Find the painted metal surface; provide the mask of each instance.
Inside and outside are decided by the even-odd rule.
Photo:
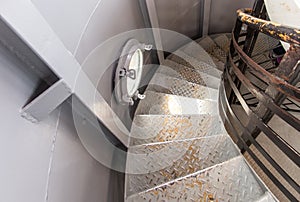
[[[27,119],[33,122],[38,122],[38,120],[42,120],[45,118],[54,110],[60,105],[72,94],[71,89],[62,81],[64,80],[60,80],[51,86],[36,98],[27,105],[21,109],[21,115]]]
[[[89,22],[89,20],[94,11],[98,6],[100,2],[99,0],[84,0],[86,1],[78,0],[70,0],[64,1],[56,0],[50,1],[36,0],[32,0],[32,2],[47,21],[54,31],[58,36],[64,44],[67,49],[72,53],[74,53],[83,34]],[[68,29],[65,29],[67,25]]]
[[[75,53],[74,54],[75,57],[80,64],[83,64],[84,61],[93,50],[98,46],[110,38],[119,34],[129,32],[133,30],[140,29],[144,28],[143,19],[139,7],[138,0],[98,0],[98,5],[90,15],[89,20],[86,25],[84,30],[82,30],[82,34]],[[148,38],[147,34],[138,38],[133,35],[123,40],[119,43],[117,43],[118,51],[113,51],[109,54],[119,56],[119,51],[124,43],[131,38],[135,38],[140,41],[144,41],[145,43]],[[86,7],[82,7],[79,9],[83,9]],[[152,38],[148,40],[152,42]]]
[[[92,112],[95,114],[98,119],[102,121],[104,125],[116,135],[124,145],[128,145],[128,136],[129,132],[119,118],[115,114],[107,103],[103,98],[85,73],[81,70],[81,66],[65,47],[46,21],[44,19],[34,5],[29,1],[13,0],[15,1],[4,1],[0,9],[1,19],[6,22],[25,43],[41,58],[56,75],[63,80],[67,87],[71,89],[72,93]],[[33,24],[39,27],[39,29],[32,29]],[[14,13],[18,13],[20,15],[15,15]],[[23,16],[21,20],[19,16]]]
[[[131,145],[149,144],[159,142],[165,142],[178,140],[182,140],[193,139],[212,136],[220,134],[226,134],[224,127],[218,116],[214,116],[208,115],[202,114],[204,115],[174,115],[170,116],[166,115],[139,115],[135,116],[131,130],[130,137]]]
[[[165,184],[135,195],[129,197],[127,201],[184,201],[188,200],[193,201],[233,201],[254,201],[263,196],[266,190],[252,173],[252,171],[245,162],[242,156],[240,156],[223,163],[191,175],[186,176]]]
[[[203,20],[202,18],[203,23],[202,28],[203,26],[202,30],[203,28],[202,32],[202,36],[207,36],[209,34],[210,18],[211,6],[212,0],[204,0],[203,3],[203,12],[202,16]]]
[[[162,51],[164,50],[163,48],[162,37],[159,29],[158,28],[160,28],[156,9],[155,0],[146,0],[147,7],[148,11],[148,14],[150,19],[151,25],[152,28],[156,28],[157,29],[153,29],[153,35],[154,37],[156,50],[160,50],[157,53],[159,61],[160,65],[161,64],[163,63],[165,59],[164,55]]]
[[[12,53],[0,44],[0,88],[1,98],[0,103],[1,119],[0,126],[1,130],[0,153],[0,158],[3,162],[0,168],[0,176],[1,180],[0,187],[1,201],[44,201],[49,165],[49,159],[51,155],[51,149],[56,131],[60,110],[56,110],[41,123],[34,124],[21,117],[19,111],[38,83],[38,77],[32,74],[28,71],[24,71],[24,64]],[[28,183],[30,181],[30,187]]]
[[[232,0],[228,1],[212,0],[208,0],[211,1],[211,2],[209,14],[209,27],[208,32],[209,34],[226,33],[231,32],[234,24],[235,23],[236,15],[235,13],[237,9],[244,8],[252,7],[255,0]]]
[[[122,50],[121,56],[119,58],[117,67],[115,71],[114,85],[115,87],[115,95],[117,100],[119,104],[128,105],[134,105],[134,98],[142,97],[138,91],[142,77],[144,62],[144,57],[143,53],[147,46],[141,43],[135,39],[131,39],[127,41]],[[153,47],[150,45],[151,48],[149,50]]]

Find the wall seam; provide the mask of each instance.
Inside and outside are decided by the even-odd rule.
[[[76,56],[78,52],[79,47],[83,37],[87,29],[88,25],[89,25],[91,20],[94,15],[94,14],[98,8],[100,3],[101,3],[102,0],[99,0],[96,5],[94,9],[88,19],[87,22],[84,27],[82,31],[79,39],[74,51],[74,54],[73,54],[76,59]]]
[[[60,121],[61,111],[62,111],[62,107],[59,107],[58,117],[56,123],[54,135],[52,141],[50,157],[49,161],[47,177],[46,181],[45,196],[45,200],[43,201],[47,202],[48,201],[49,193],[50,178],[52,169],[52,165],[54,156],[54,154],[56,143],[58,133],[58,129]]]

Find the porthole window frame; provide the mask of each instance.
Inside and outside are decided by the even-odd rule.
[[[123,48],[118,62],[115,74],[114,85],[115,96],[118,103],[124,105],[133,105],[136,99],[144,99],[146,96],[139,94],[138,88],[142,79],[142,75],[144,64],[144,51],[148,51],[152,49],[152,45],[146,45],[142,43],[135,39],[131,39],[126,42]],[[138,58],[142,64],[137,68],[130,69],[130,65],[132,61],[133,57],[138,51],[138,55],[139,54]],[[136,87],[132,91],[134,92],[128,92],[128,80],[130,79],[135,80],[136,84],[132,84]]]

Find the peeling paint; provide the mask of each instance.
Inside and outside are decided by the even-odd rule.
[[[255,29],[257,29],[266,34],[270,36],[289,43],[300,45],[300,30],[276,23],[269,21],[268,21],[251,16],[250,13],[252,13],[252,9],[241,9],[237,11],[238,17],[239,20]]]

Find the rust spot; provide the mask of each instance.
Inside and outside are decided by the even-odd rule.
[[[252,11],[251,9],[241,9],[237,11],[238,14],[238,18],[244,23],[252,27],[252,28],[260,30],[260,31],[273,37],[284,41],[290,43],[300,44],[300,30],[299,30],[292,28],[276,23],[257,18],[250,15]]]
[[[283,39],[285,41],[291,40],[291,39],[288,35],[284,34],[279,34],[279,37]]]

